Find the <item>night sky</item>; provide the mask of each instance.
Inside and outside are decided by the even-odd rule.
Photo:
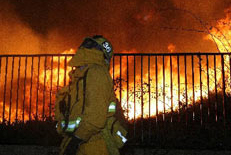
[[[173,45],[174,52],[182,52],[189,51],[193,52],[200,51],[216,51],[216,45],[210,40],[204,38],[207,36],[204,25],[199,22],[202,21],[207,27],[216,25],[216,21],[225,17],[225,10],[231,8],[231,0],[145,0],[109,0],[105,1],[101,0],[12,0],[2,0],[0,3],[0,54],[25,53],[31,54],[34,53],[60,53],[71,48],[76,49],[82,41],[84,37],[98,34],[102,34],[111,41],[114,46],[115,52],[131,51],[142,52],[169,52],[168,45]]]

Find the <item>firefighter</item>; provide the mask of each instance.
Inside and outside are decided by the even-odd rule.
[[[74,68],[69,74],[71,80],[70,84],[59,91],[56,96],[55,111],[55,119],[58,121],[57,126],[57,131],[64,137],[61,144],[60,155],[114,155],[119,155],[119,149],[126,141],[126,130],[123,129],[113,116],[116,112],[117,102],[113,88],[113,82],[109,73],[109,68],[110,62],[113,52],[113,50],[110,42],[100,35],[86,38],[80,46],[74,57],[70,60],[69,65]],[[109,132],[110,129],[112,131],[112,124],[119,124],[113,127],[117,131]]]

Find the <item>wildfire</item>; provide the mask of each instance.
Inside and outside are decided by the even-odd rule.
[[[67,64],[71,57],[67,57],[63,56],[59,57],[54,56],[52,57],[35,57],[32,59],[31,57],[25,58],[9,58],[7,60],[3,58],[1,60],[0,74],[1,80],[0,79],[1,93],[1,104],[0,102],[1,123],[3,120],[3,112],[4,114],[4,120],[9,122],[20,121],[24,120],[24,121],[36,119],[42,119],[53,116],[54,108],[55,94],[57,93],[57,89],[59,89],[69,82],[68,72],[70,72],[72,68],[67,65]],[[71,49],[65,51],[60,54],[71,54],[75,53],[75,50]],[[5,70],[6,65],[9,67]],[[12,64],[15,64],[13,69]],[[66,67],[64,64],[66,60]],[[5,76],[7,71],[7,76]]]
[[[210,64],[208,64],[208,68],[207,70],[206,57],[204,56],[200,58],[195,58],[193,60],[189,57],[185,57],[188,67],[184,68],[181,66],[185,65],[181,58],[180,63],[181,63],[180,74],[180,96],[178,93],[177,68],[173,67],[172,84],[173,82],[172,91],[171,95],[170,78],[170,58],[166,57],[164,69],[165,69],[165,86],[163,86],[163,66],[162,61],[158,65],[158,72],[162,74],[158,74],[158,84],[159,88],[157,94],[155,89],[156,85],[155,80],[155,74],[151,72],[149,76],[147,69],[143,76],[143,84],[141,82],[141,78],[140,74],[136,75],[137,82],[134,85],[134,81],[128,83],[131,88],[124,87],[129,80],[129,77],[126,78],[126,72],[127,68],[123,66],[126,66],[126,61],[122,61],[122,70],[120,72],[118,61],[115,66],[115,70],[114,75],[116,79],[120,78],[122,73],[122,81],[125,81],[123,85],[123,89],[121,95],[121,100],[122,106],[125,111],[125,115],[129,120],[135,119],[141,117],[142,114],[144,118],[156,115],[156,103],[158,103],[158,112],[169,112],[173,109],[174,110],[178,110],[179,106],[179,101],[182,104],[186,104],[191,105],[198,101],[202,98],[207,98],[209,93],[215,92],[215,80],[218,85],[218,91],[222,90],[221,89],[218,83],[222,83],[221,61],[222,61],[221,57],[216,57],[216,70],[214,68],[213,57],[208,57]],[[220,52],[230,52],[231,50],[230,39],[231,41],[231,9],[229,9],[225,11],[226,13],[226,18],[217,21],[217,26],[210,29],[210,35],[206,35],[206,39],[214,40],[218,47]],[[224,56],[224,67],[226,87],[226,92],[230,92],[231,87],[230,86],[231,79],[230,76],[230,56]],[[192,76],[192,71],[190,70],[192,61],[194,61],[194,83],[194,87],[196,90],[193,95]],[[202,81],[202,93],[200,89],[199,67],[200,63],[202,69],[201,73]],[[177,47],[173,44],[169,44],[168,49],[170,52],[174,52]],[[172,64],[177,64],[177,60],[176,57],[172,57]],[[134,60],[131,58],[127,60],[128,64],[132,64]],[[120,92],[118,90],[116,94],[119,99],[120,97]],[[126,51],[126,53],[131,53],[135,51]],[[151,81],[148,81],[148,76],[151,77]],[[141,101],[141,93],[143,93],[143,98]],[[133,89],[136,85],[140,88]],[[151,68],[155,68],[155,65],[151,65]],[[216,79],[214,79],[215,75],[215,70],[216,72]],[[207,83],[209,80],[209,90]],[[165,87],[165,92],[163,92],[163,87]],[[187,73],[184,73],[185,69],[187,70]],[[140,86],[143,85],[143,91]],[[187,89],[187,98],[186,95],[186,87]],[[136,102],[134,105],[134,97]],[[150,97],[148,91],[150,90]],[[141,113],[143,108],[143,114]],[[111,73],[113,72],[111,69]]]
[[[192,56],[181,56],[177,60],[177,56],[165,57],[163,62],[162,56],[148,58],[139,56],[135,58],[132,55],[127,57],[115,57],[112,62],[110,72],[114,79],[115,85],[115,91],[117,98],[121,100],[121,104],[125,112],[124,115],[130,120],[136,119],[140,117],[148,118],[154,116],[158,113],[165,113],[179,110],[180,106],[185,105],[189,106],[200,100],[202,94],[202,98],[207,98],[209,93],[215,91],[215,82],[222,83],[221,62],[221,57],[217,57],[216,62],[216,70],[214,68],[214,60],[212,56],[208,58],[209,62],[207,70],[206,56],[190,58]],[[54,56],[45,58],[29,58],[15,59],[15,64],[20,64],[22,67],[19,72],[17,65],[15,68],[9,67],[8,72],[12,70],[17,74],[13,75],[9,73],[6,78],[7,85],[11,82],[10,79],[13,79],[13,89],[11,90],[9,85],[6,87],[7,93],[2,88],[1,93],[6,93],[5,102],[2,96],[0,104],[1,106],[0,112],[5,114],[4,119],[13,123],[17,117],[17,120],[26,120],[35,119],[36,115],[40,120],[44,117],[53,116],[55,97],[58,89],[68,84],[69,78],[68,73],[73,69],[66,64],[72,57],[58,57]],[[217,45],[220,52],[231,52],[231,47],[230,43],[231,37],[231,9],[227,9],[225,18],[218,21],[216,27],[210,27],[210,34],[204,38],[214,41]],[[225,68],[226,92],[230,91],[230,85],[231,81],[230,72],[230,57],[226,56],[224,59]],[[146,12],[144,14],[136,17],[140,21],[144,23],[153,20],[152,13]],[[1,64],[0,71],[0,86],[4,89],[4,82],[5,78],[3,73],[7,73]],[[176,52],[176,45],[171,43],[166,47],[170,53]],[[62,52],[62,54],[74,54],[76,51],[72,49]],[[129,51],[122,51],[119,53],[136,53],[140,52],[134,49]],[[10,100],[10,91],[17,92],[18,98],[17,104],[17,96],[13,96]],[[33,61],[37,62],[32,66],[24,67],[27,60],[29,65]],[[31,70],[39,67],[38,61],[46,66],[40,66],[40,70]],[[202,92],[200,89],[200,74],[202,79]],[[6,64],[6,60],[2,58],[2,63]],[[192,72],[192,60],[194,65],[194,69]],[[200,73],[199,67],[201,65],[202,72]],[[209,90],[208,88],[207,79],[209,80]],[[193,92],[193,83],[196,91]],[[214,78],[215,70],[217,78]],[[17,76],[21,79],[17,82]],[[194,82],[192,79],[194,71]],[[12,59],[7,63],[12,63]],[[178,62],[181,65],[177,67]],[[5,105],[4,110],[2,105]],[[141,58],[143,63],[141,64]],[[157,62],[157,67],[155,62]],[[136,69],[134,73],[134,68]]]
[[[210,31],[211,35],[209,35],[205,38],[207,39],[214,40],[218,47],[220,52],[230,52],[231,50],[231,46],[230,42],[231,38],[231,8],[226,10],[225,9],[226,17],[223,19],[221,19],[217,21],[217,25],[215,27],[211,27]]]
[[[231,42],[230,44],[231,38],[231,8],[224,10],[226,17],[217,21],[217,25],[214,27],[212,27],[210,31],[211,35],[209,35],[205,38],[211,40],[215,39],[214,40],[216,44],[220,52],[225,53],[230,53],[231,51]],[[231,83],[231,79],[230,75],[231,69],[231,56],[224,56],[224,68],[226,75],[225,74],[226,85],[226,89],[227,91],[231,91],[231,88],[229,84]],[[220,73],[219,78],[221,78],[221,74]]]

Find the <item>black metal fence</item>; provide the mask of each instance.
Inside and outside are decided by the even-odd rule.
[[[124,114],[131,124],[132,137],[136,136],[138,131],[141,135],[141,140],[144,141],[145,137],[151,137],[154,126],[164,123],[172,124],[177,123],[183,124],[187,126],[192,123],[198,123],[202,126],[210,122],[217,123],[222,123],[223,128],[229,128],[231,120],[231,59],[231,53],[146,53],[124,53],[122,54],[115,54],[112,60],[110,72],[114,81],[115,92],[124,110]],[[69,54],[42,54],[38,55],[0,55],[0,116],[1,122],[14,122],[32,120],[36,119],[43,120],[54,117],[54,109],[55,95],[60,88],[68,84],[69,79],[68,73],[72,68],[68,67],[67,63],[73,55]]]

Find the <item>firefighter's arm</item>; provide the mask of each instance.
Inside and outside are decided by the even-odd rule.
[[[93,135],[99,132],[105,126],[108,108],[109,103],[107,103],[108,101],[110,90],[111,85],[105,72],[100,66],[95,66],[94,68],[90,68],[87,75],[86,84],[86,93],[84,114],[79,127],[77,129],[75,133],[75,137],[76,136],[85,141],[86,141]]]
[[[68,93],[68,86],[67,86],[65,87],[64,87],[58,91],[56,95],[55,106],[55,120],[59,121],[61,118],[60,104],[59,103],[62,99],[63,101],[64,96],[65,98],[66,93]]]

